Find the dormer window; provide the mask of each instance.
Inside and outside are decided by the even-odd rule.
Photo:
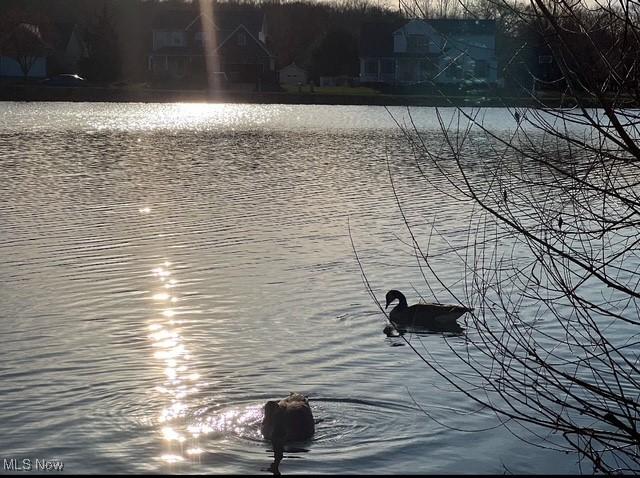
[[[238,45],[241,46],[246,46],[247,42],[247,37],[245,32],[239,32],[237,37]]]

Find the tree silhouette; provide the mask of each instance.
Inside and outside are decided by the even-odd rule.
[[[463,368],[453,376],[446,365],[407,340],[408,344],[443,381],[496,416],[513,435],[536,446],[576,453],[599,473],[636,472],[640,469],[640,342],[637,335],[640,328],[640,261],[638,231],[640,227],[640,137],[638,107],[640,103],[640,8],[633,2],[601,2],[595,11],[586,1],[534,0],[515,12],[516,17],[537,30],[562,75],[564,103],[548,102],[535,90],[528,91],[534,108],[511,109],[504,128],[484,121],[481,109],[459,108],[447,112],[436,110],[441,131],[436,140],[424,137],[417,128],[402,128],[415,151],[415,164],[427,187],[472,206],[474,212],[468,223],[466,246],[449,249],[450,267],[458,260],[466,278],[463,285],[448,283],[430,264],[429,251],[405,216],[411,205],[404,203],[393,189],[425,275],[426,286],[437,283],[452,297],[475,309],[468,317],[465,347],[448,342],[453,357]],[[504,9],[510,4],[495,0]]]
[[[93,23],[86,28],[85,33],[85,39],[88,51],[88,57],[81,64],[82,74],[93,81],[102,82],[108,82],[118,79],[121,71],[121,61],[120,46],[118,41],[118,37],[114,22],[113,16],[106,3],[104,3],[102,8]]]
[[[51,37],[52,27],[47,16],[24,9],[16,8],[5,13],[0,20],[0,30],[4,35],[0,34],[0,52],[4,55],[13,59],[18,63],[25,79],[27,78],[35,62],[46,54],[49,49],[47,39]]]
[[[313,52],[312,56],[313,62],[313,72],[314,76],[331,76],[346,75],[353,76],[357,74],[359,67],[358,47],[356,38],[346,30],[339,28],[331,28],[323,37],[318,46]]]

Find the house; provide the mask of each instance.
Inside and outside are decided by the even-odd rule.
[[[372,83],[405,84],[413,84],[423,82],[454,85],[459,84],[466,80],[475,80],[494,85],[498,80],[495,47],[495,20],[462,20],[440,19],[438,20],[412,20],[400,26],[391,23],[363,25],[360,41],[360,81]]]
[[[280,69],[279,74],[279,80],[280,84],[285,85],[296,85],[301,84],[305,85],[307,82],[307,71],[297,65],[294,62]]]
[[[153,19],[152,32],[152,47],[148,59],[148,68],[154,77],[166,79],[180,79],[204,68],[204,63],[202,47],[202,33],[199,17],[190,12],[180,11],[158,15]]]
[[[19,23],[10,31],[0,39],[0,77],[11,77],[42,78],[47,75],[47,53],[49,49],[47,43],[43,39],[39,26],[29,23]]]
[[[230,11],[195,14],[191,9],[158,15],[153,21],[152,34],[152,46],[148,58],[148,68],[154,78],[162,80],[202,86],[210,79],[219,76],[224,76],[232,83],[251,83],[259,86],[266,83],[276,83],[275,58],[265,45],[265,25],[263,16]]]

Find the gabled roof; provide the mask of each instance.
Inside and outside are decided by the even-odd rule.
[[[230,40],[237,31],[241,30],[246,32],[255,42],[269,57],[273,56],[264,43],[255,37],[244,25],[245,24],[240,24],[231,32],[227,34],[227,33],[221,30],[220,33],[220,37],[222,40],[218,45],[214,53],[221,49],[226,42]]]
[[[443,35],[452,34],[463,34],[488,35],[495,34],[496,30],[496,24],[495,20],[456,19],[433,19],[426,22]]]
[[[191,22],[186,26],[185,30],[196,32],[201,32],[203,29],[203,24],[207,29],[209,24],[214,31],[219,30],[219,29],[212,20],[210,16],[206,13],[196,15]]]
[[[279,69],[281,70],[278,71],[283,71],[289,69],[293,69],[306,73],[306,70],[295,63],[295,61],[285,66]]]
[[[257,37],[262,27],[263,15],[259,12],[252,12],[226,9],[222,11],[218,11],[214,8],[213,12],[200,13],[195,10],[187,9],[164,12],[155,16],[152,22],[152,29],[159,31],[184,31],[188,30],[201,31],[202,17],[211,22],[216,30],[221,32],[221,37],[225,38],[230,34],[236,30],[239,25],[243,25],[250,34]]]
[[[259,12],[246,12],[230,10],[220,11],[215,11],[215,8],[211,19],[215,25],[222,31],[230,34],[236,30],[239,25],[243,25],[248,32],[253,36],[257,37],[262,27],[263,15]]]
[[[423,20],[418,20],[414,19],[406,23],[396,30],[393,34],[396,35],[411,35],[411,32],[418,32],[421,34],[426,34],[431,36],[436,35],[441,35],[441,33],[435,30],[435,29],[430,23]]]
[[[201,32],[203,20],[210,23],[218,42],[216,50],[220,49],[238,30],[243,30],[264,50],[267,55],[272,56],[264,43],[258,39],[264,17],[261,12],[253,12],[230,10],[226,10],[218,12],[214,10],[211,14],[205,13],[200,14],[193,10],[181,10],[163,13],[155,17],[152,23],[152,30],[157,31],[182,31]],[[188,50],[190,54],[196,51],[201,51],[201,47],[190,46],[182,49]],[[166,51],[167,54],[177,54],[177,50]]]
[[[446,39],[448,35],[495,35],[496,25],[494,20],[452,19],[427,20],[418,20],[377,23],[364,23],[361,28],[359,51],[359,57],[383,57],[402,56],[402,54],[394,53],[394,33],[401,33],[404,27],[413,22],[422,22],[428,25],[440,35]]]

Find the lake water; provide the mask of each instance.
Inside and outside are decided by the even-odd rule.
[[[264,402],[298,390],[309,395],[316,418],[321,419],[312,441],[287,452],[280,466],[281,473],[558,473],[578,471],[576,457],[529,446],[430,371],[400,340],[384,336],[385,319],[366,291],[350,242],[349,226],[363,266],[379,300],[393,287],[405,291],[410,303],[418,300],[417,291],[432,300],[418,267],[390,185],[389,168],[411,221],[431,244],[432,266],[461,293],[461,269],[439,254],[449,245],[429,230],[431,221],[452,245],[465,243],[471,207],[428,187],[415,166],[411,148],[385,107],[255,105],[0,103],[0,311],[2,360],[0,366],[0,458],[61,460],[68,473],[91,472],[261,473],[266,471],[274,456],[258,431]],[[464,347],[464,337],[412,336],[412,340],[451,374],[463,373],[448,347]],[[432,108],[411,108],[412,118],[435,147],[441,147],[438,118]],[[480,112],[491,126],[507,133],[517,126],[506,109],[488,109]],[[401,123],[410,121],[406,108],[390,110]],[[452,301],[439,284],[432,284],[440,302]],[[447,183],[436,171],[426,171],[433,181]],[[540,440],[521,430],[523,438]]]

